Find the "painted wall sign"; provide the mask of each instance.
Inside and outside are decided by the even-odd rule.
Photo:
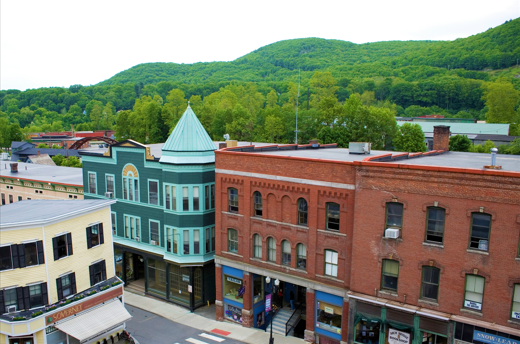
[[[477,302],[466,300],[465,301],[464,306],[467,308],[475,309],[477,310],[481,310],[482,306],[482,304]]]
[[[477,340],[484,343],[495,344],[520,344],[520,341],[507,338],[487,333],[476,330],[474,330],[473,340]]]
[[[239,279],[234,278],[227,276],[227,280],[230,282],[235,283],[241,285],[242,283],[243,282]]]
[[[271,298],[272,296],[271,294],[267,294],[266,296],[265,305],[265,310],[266,312],[270,312],[272,308]]]
[[[389,331],[388,340],[389,344],[410,344],[411,334],[390,328]]]

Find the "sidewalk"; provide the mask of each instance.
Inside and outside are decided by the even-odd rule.
[[[136,294],[125,290],[124,297],[125,303],[134,307],[139,308],[163,317],[181,324],[195,328],[209,333],[215,329],[225,331],[230,333],[227,337],[250,344],[262,344],[269,343],[270,334],[264,331],[253,328],[247,328],[227,322],[219,322],[197,314],[193,313],[186,309],[178,306],[149,297]],[[276,344],[305,344],[306,342],[302,339],[294,337],[286,337],[275,334],[272,334]]]

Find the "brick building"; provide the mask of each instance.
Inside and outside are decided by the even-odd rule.
[[[321,343],[409,343],[520,342],[520,265],[519,244],[520,222],[520,156],[497,156],[497,163],[503,170],[485,170],[491,159],[489,154],[482,154],[436,151],[415,154],[372,151],[369,156],[349,154],[348,150],[329,145],[317,147],[289,145],[289,146],[227,148],[216,152],[216,255],[217,319],[240,322],[243,326],[266,328],[265,299],[273,291],[272,280],[280,280],[283,310],[273,319],[278,328],[299,336],[296,318],[301,318],[305,324],[305,340]],[[288,301],[292,298],[296,302],[296,312],[288,310]],[[284,313],[288,314],[282,322],[276,320]],[[447,126],[440,136],[450,134]]]

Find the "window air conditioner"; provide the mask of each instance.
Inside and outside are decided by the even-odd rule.
[[[399,238],[399,229],[393,228],[387,228],[385,231],[385,238],[390,238],[395,239]]]
[[[153,240],[150,240],[150,244],[153,245],[157,245],[157,242]]]
[[[17,306],[6,306],[6,309],[7,313],[13,313],[17,311]]]
[[[105,192],[105,197],[108,198],[113,198],[113,193],[111,192]]]
[[[139,239],[141,238],[137,237],[136,236],[135,241],[139,242],[141,240]]]

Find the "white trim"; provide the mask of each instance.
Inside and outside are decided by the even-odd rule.
[[[72,233],[69,231],[65,231],[67,232],[61,232],[54,235],[54,237],[56,237],[68,234],[68,233]]]
[[[436,318],[444,321],[448,321],[451,319],[449,318],[431,314],[426,312],[420,311],[416,311],[417,314],[422,315],[429,317]]]
[[[59,275],[58,277],[63,277],[68,275],[72,273],[74,271],[71,270],[67,272]]]
[[[45,282],[42,280],[41,281],[35,282],[28,284],[24,285],[26,286],[30,286],[37,285]],[[42,306],[37,306],[40,307]]]
[[[0,244],[0,247],[11,246],[13,245],[13,242],[9,242],[9,243]],[[6,270],[1,270],[4,271]]]
[[[106,259],[102,258],[100,259],[99,259],[91,263],[91,265],[98,263],[102,261],[106,261],[104,260]]]
[[[96,222],[88,224],[87,227],[89,227],[102,223],[102,221],[96,221]]]
[[[416,310],[406,308],[398,306],[388,303],[386,303],[385,306],[388,307],[397,309],[411,313],[416,313]]]
[[[234,175],[246,177],[258,178],[289,182],[301,184],[313,185],[318,186],[323,186],[351,190],[355,190],[356,188],[354,184],[349,184],[337,183],[321,181],[305,179],[295,178],[273,175],[246,172],[229,170],[221,169],[215,169],[215,173]]]
[[[31,239],[29,240],[21,241],[21,244],[26,244],[36,242],[41,240],[37,239]]]
[[[386,305],[386,302],[377,301],[370,299],[357,296],[349,294],[347,294],[349,298],[357,299],[372,303],[380,305]]]

